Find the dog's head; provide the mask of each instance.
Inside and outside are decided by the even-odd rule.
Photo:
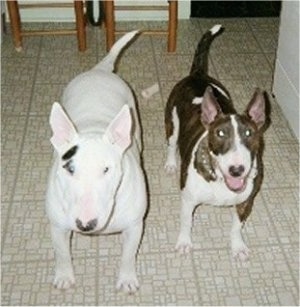
[[[93,133],[81,134],[77,132],[76,128],[61,106],[54,102],[50,117],[50,123],[53,134],[51,141],[58,155],[57,180],[58,189],[62,193],[65,200],[61,205],[68,219],[69,228],[85,232],[89,232],[103,229],[109,221],[112,214],[115,203],[115,197],[122,180],[123,171],[122,168],[122,160],[123,154],[131,142],[131,131],[132,121],[129,107],[125,105],[108,126],[103,135]]]
[[[256,159],[258,154],[261,154],[262,148],[262,137],[263,133],[267,128],[269,124],[269,104],[266,94],[257,89],[243,114],[224,114],[213,93],[212,89],[208,87],[205,92],[201,106],[201,119],[202,123],[208,131],[209,150],[215,162],[217,168],[223,177],[226,184],[229,189],[238,193],[243,191],[246,186],[248,177]]]

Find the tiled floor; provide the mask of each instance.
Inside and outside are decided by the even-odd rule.
[[[270,92],[276,48],[279,22],[278,18],[254,19],[201,20],[179,21],[178,46],[175,54],[166,53],[166,42],[164,38],[144,36],[139,37],[124,54],[120,62],[119,72],[132,86],[138,97],[144,132],[144,158],[150,193],[150,208],[143,239],[137,261],[137,269],[142,288],[137,294],[130,296],[115,291],[115,287],[121,250],[120,236],[91,237],[74,234],[72,248],[77,282],[75,287],[66,291],[55,290],[51,284],[53,276],[54,257],[49,234],[49,224],[45,215],[44,204],[46,183],[52,152],[48,119],[50,108],[53,102],[60,99],[62,90],[69,80],[81,72],[91,68],[105,53],[105,41],[102,29],[88,28],[88,50],[83,54],[79,54],[75,37],[37,37],[24,39],[24,53],[15,53],[9,34],[5,36],[2,46],[2,160],[1,166],[2,178],[1,235],[2,305],[246,305],[299,305],[299,275],[298,142],[291,132],[279,107],[273,99],[272,125],[266,133],[265,168],[265,181],[244,231],[246,240],[252,252],[250,260],[245,263],[236,262],[231,257],[229,238],[231,222],[230,210],[210,207],[200,207],[195,214],[193,231],[194,251],[186,257],[180,256],[173,250],[178,232],[180,203],[179,199],[178,176],[166,176],[164,171],[165,147],[163,116],[164,105],[173,85],[188,73],[196,44],[204,31],[216,23],[223,23],[226,30],[212,45],[210,67],[211,74],[221,80],[231,92],[238,110],[243,110],[257,85]],[[141,90],[159,82],[160,91],[148,100],[142,99]],[[123,23],[123,28],[131,29],[158,26],[162,22],[140,23]]]

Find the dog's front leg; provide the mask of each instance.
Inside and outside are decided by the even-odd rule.
[[[139,287],[139,283],[137,278],[135,266],[136,264],[136,256],[139,245],[141,239],[143,227],[143,222],[139,223],[131,226],[122,233],[123,239],[123,248],[121,260],[120,271],[118,280],[117,285],[117,289],[119,290],[123,289],[124,292],[133,293],[137,291]]]
[[[182,194],[182,204],[180,218],[180,231],[175,249],[181,254],[186,254],[190,252],[192,248],[191,232],[194,208],[196,207],[195,202],[189,199],[187,199]]]
[[[248,259],[250,251],[247,246],[244,242],[241,231],[242,231],[243,222],[241,221],[239,216],[236,210],[236,208],[234,208],[233,217],[233,219],[231,231],[231,244],[233,256],[235,258],[244,261]]]
[[[51,231],[52,241],[55,253],[55,259],[56,263],[55,268],[55,275],[53,283],[54,286],[59,289],[66,289],[73,285],[75,281],[73,269],[71,261],[70,244],[70,236],[71,232],[63,230],[51,224]]]

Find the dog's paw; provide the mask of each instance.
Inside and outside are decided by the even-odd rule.
[[[118,289],[116,290],[121,290],[126,293],[131,294],[135,293],[139,288],[140,286],[137,278],[135,274],[129,274],[125,275],[125,274],[119,277],[116,288]]]
[[[243,241],[242,243],[233,246],[232,249],[233,258],[237,260],[245,261],[249,259],[250,251],[249,249]]]
[[[167,161],[164,167],[165,170],[167,174],[172,175],[176,173],[177,168],[176,161],[173,162]]]
[[[171,175],[175,173],[177,169],[177,165],[176,156],[173,152],[168,150],[168,152],[166,162],[164,168],[167,173],[167,174]]]
[[[175,247],[176,251],[181,255],[188,254],[192,251],[193,247],[192,242],[190,238],[191,237],[187,237],[179,236],[177,243]]]
[[[75,279],[74,275],[72,271],[60,271],[56,273],[53,283],[54,287],[58,289],[67,289],[74,285],[75,283]]]

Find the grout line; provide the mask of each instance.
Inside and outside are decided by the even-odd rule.
[[[163,86],[162,87],[162,82],[165,82],[165,80],[161,80],[158,68],[157,55],[157,54],[155,51],[154,44],[152,36],[150,36],[151,47],[152,49],[152,54],[154,62],[155,68],[155,76],[156,76],[159,89],[160,101],[160,105],[163,109],[164,111],[165,105],[165,104],[162,90]],[[159,55],[162,55],[160,52]],[[175,86],[175,83],[174,84]]]
[[[3,231],[4,232],[1,244],[1,246],[2,250],[4,246],[4,242],[6,241],[6,236],[8,235],[7,231],[11,213],[13,202],[15,195],[16,188],[20,171],[21,161],[23,157],[23,152],[26,135],[29,122],[30,112],[34,93],[35,85],[36,78],[39,64],[42,45],[42,37],[39,41],[39,46],[37,58],[35,65],[35,70],[32,83],[29,103],[25,117],[25,122],[23,134],[18,157],[16,167],[16,172],[14,177],[15,179],[11,189],[11,193],[10,198],[8,202],[9,204],[7,212],[7,217],[4,224]]]
[[[298,282],[294,276],[292,267],[291,266],[289,262],[288,256],[287,256],[285,251],[284,246],[290,246],[293,244],[291,243],[284,243],[280,242],[280,236],[279,236],[275,222],[274,222],[270,211],[268,206],[266,205],[267,203],[264,195],[262,193],[261,197],[263,198],[264,202],[264,206],[269,217],[270,223],[271,223],[273,228],[275,231],[275,236],[278,242],[278,245],[282,253],[285,260],[286,265],[287,265],[295,285],[297,286],[298,284]],[[298,244],[296,241],[294,244]]]
[[[271,72],[274,73],[275,67],[275,65],[271,65],[271,64],[268,59],[266,55],[266,52],[264,51],[255,34],[255,32],[259,32],[260,31],[256,31],[250,26],[249,21],[249,19],[246,19],[246,23],[247,23],[250,29],[250,31],[254,38],[256,42],[260,48],[261,51],[260,54],[264,54],[263,55],[265,59],[265,62],[267,62],[267,64],[270,68]],[[277,40],[279,36],[279,30],[277,33]],[[275,60],[273,61],[276,61],[276,57]],[[277,51],[276,49],[275,52]],[[278,43],[278,40],[277,41]]]

